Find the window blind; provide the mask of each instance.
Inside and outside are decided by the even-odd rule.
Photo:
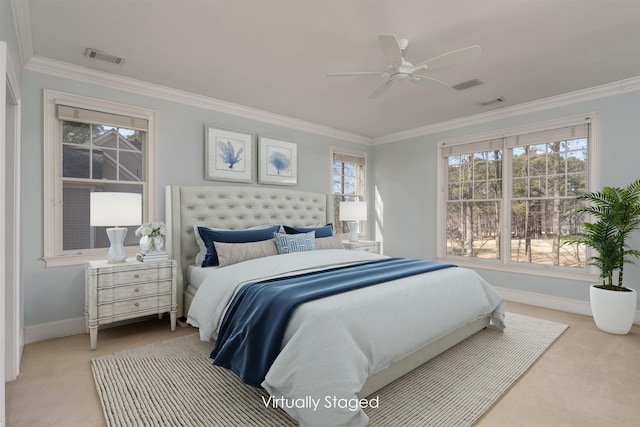
[[[350,163],[362,166],[366,165],[365,164],[365,159],[364,157],[351,154],[342,153],[334,152],[333,158],[335,162],[336,161],[347,163]]]
[[[56,105],[57,118],[60,120],[92,124],[97,124],[141,131],[148,131],[148,120],[146,119],[115,114],[63,105]]]
[[[529,133],[507,137],[507,147],[512,148],[518,146],[541,144],[575,139],[588,138],[589,134],[589,124],[581,124],[578,125]]]
[[[506,136],[506,147],[509,148],[528,145],[543,144],[560,141],[585,138],[589,138],[589,124],[582,124],[565,127],[510,136]],[[498,138],[476,142],[452,145],[448,145],[444,144],[441,148],[443,157],[490,151],[496,151],[502,149],[504,140],[503,138]]]
[[[502,150],[503,146],[503,141],[502,137],[497,139],[492,139],[484,141],[447,146],[446,144],[441,147],[443,157],[446,157],[481,152]]]

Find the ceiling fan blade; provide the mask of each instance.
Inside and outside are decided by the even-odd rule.
[[[379,96],[383,93],[390,87],[393,82],[394,81],[389,79],[384,83],[374,90],[368,97],[368,99],[373,99]]]
[[[327,73],[328,78],[329,77],[340,77],[359,76],[382,76],[385,74],[382,72],[345,72],[343,73]]]
[[[402,51],[400,47],[399,43],[397,39],[394,35],[379,35],[379,40],[383,53],[390,64],[400,65],[403,61]]]
[[[414,83],[418,84],[425,87],[439,89],[449,89],[451,86],[446,83],[436,79],[429,77],[425,76],[413,75],[410,80]]]
[[[414,72],[422,68],[433,69],[455,64],[456,63],[472,59],[481,55],[481,49],[479,45],[475,45],[446,53],[422,62],[416,65],[413,69]]]

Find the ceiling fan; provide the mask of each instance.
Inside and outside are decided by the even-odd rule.
[[[360,72],[328,73],[327,76],[332,77],[365,76],[378,76],[388,78],[385,82],[379,86],[369,95],[368,99],[376,98],[383,93],[394,83],[408,80],[412,82],[426,87],[441,88],[451,88],[448,84],[434,78],[418,74],[419,71],[429,70],[451,65],[477,57],[481,54],[481,47],[476,45],[449,52],[424,61],[414,66],[402,56],[410,42],[405,39],[398,39],[393,35],[379,35],[379,41],[383,52],[390,65],[382,72]]]

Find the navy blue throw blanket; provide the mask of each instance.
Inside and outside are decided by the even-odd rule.
[[[221,325],[216,345],[210,356],[216,365],[224,367],[236,373],[244,383],[257,387],[264,381],[267,372],[279,353],[290,316],[298,305],[317,299],[377,284],[388,281],[455,266],[421,259],[389,258],[360,264],[340,267],[293,276],[272,279],[244,285],[231,302]]]

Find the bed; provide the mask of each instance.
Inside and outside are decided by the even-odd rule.
[[[365,425],[368,419],[361,406],[346,404],[375,395],[376,391],[492,323],[499,328],[504,328],[504,302],[497,292],[472,270],[454,267],[392,281],[305,303],[296,309],[285,334],[281,351],[268,372],[262,386],[300,425]],[[248,260],[238,264],[209,269],[195,267],[195,259],[200,249],[195,239],[194,226],[241,230],[268,225],[289,225],[295,227],[326,224],[332,216],[327,195],[280,188],[238,186],[167,186],[166,191],[166,219],[169,231],[167,246],[170,256],[178,261],[178,317],[184,316],[200,329],[201,339],[206,340],[216,336],[225,311],[234,295],[244,284],[258,279],[291,274],[289,270],[304,271],[325,269],[330,266],[385,261],[383,256],[362,251],[334,249],[290,253]],[[427,292],[423,283],[426,276],[433,284]],[[228,289],[220,285],[227,282],[235,282]]]

